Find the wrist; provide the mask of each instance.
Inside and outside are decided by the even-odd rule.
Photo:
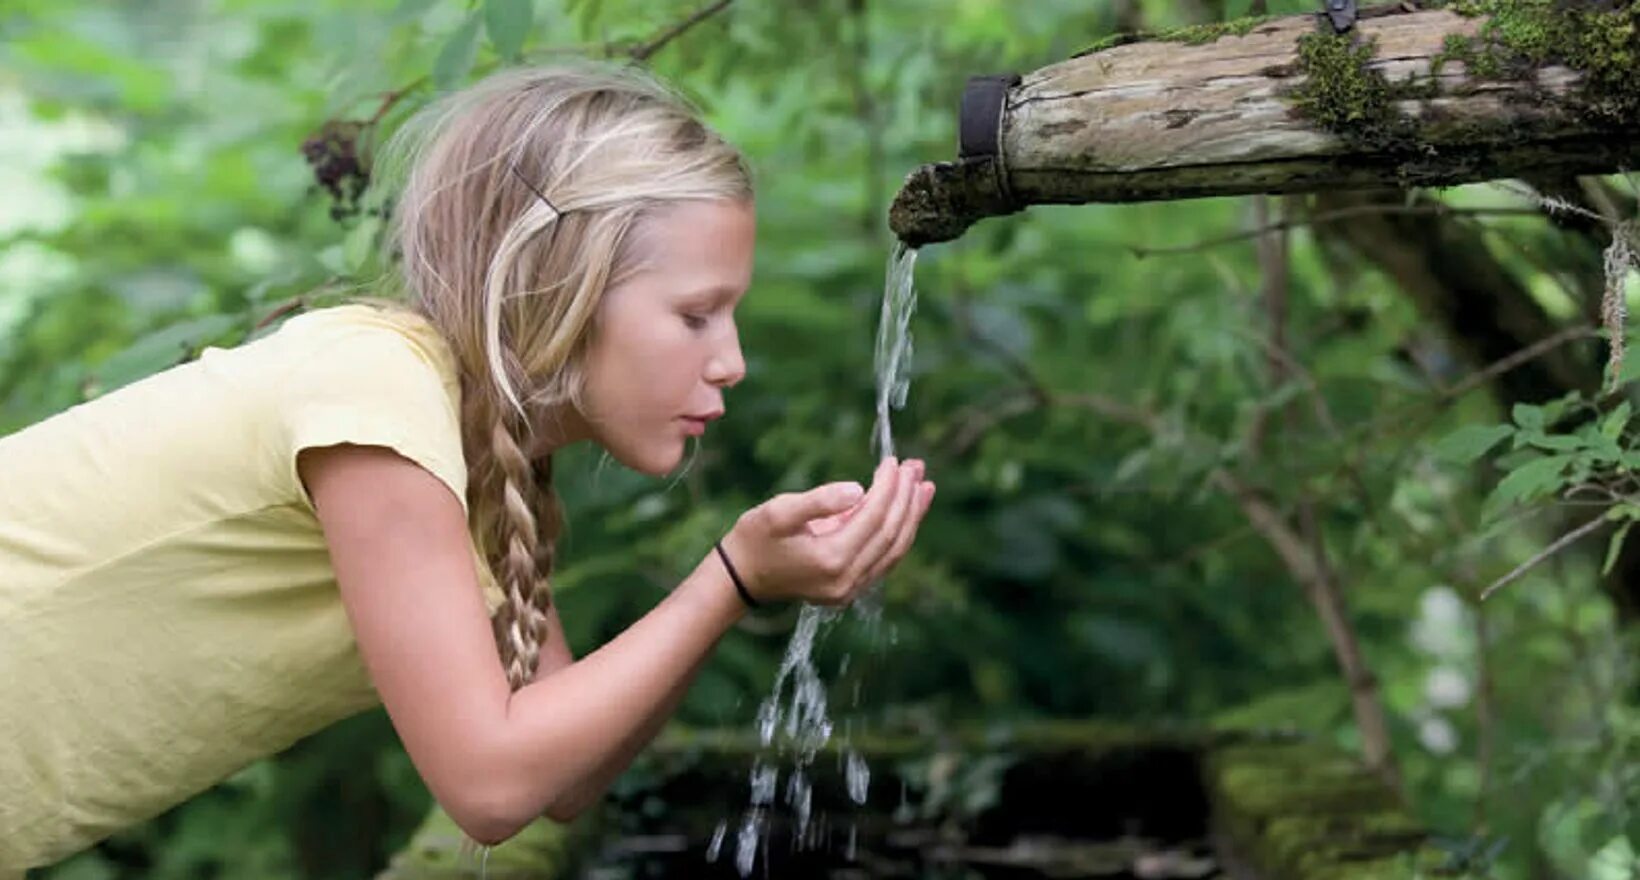
[[[685,583],[691,603],[705,611],[726,631],[735,625],[751,611],[737,594],[731,578],[714,550],[709,548]]]
[[[714,544],[714,549],[735,587],[737,594],[748,609],[754,610],[760,607],[761,603],[751,594],[733,562],[723,547],[721,540]]]
[[[729,529],[711,550],[712,562],[717,565],[729,582],[731,591],[748,611],[766,605],[770,598],[765,595],[754,554],[740,536],[738,522],[736,527]]]

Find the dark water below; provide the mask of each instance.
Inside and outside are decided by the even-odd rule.
[[[816,761],[813,810],[803,831],[789,812],[771,812],[750,877],[784,880],[865,880],[869,878],[928,878],[932,880],[1038,880],[1042,878],[1104,878],[1108,880],[1164,880],[1226,877],[1207,838],[1207,804],[1193,756],[1186,751],[1144,750],[1090,769],[1075,754],[1039,756],[1010,765],[987,783],[947,786],[937,794],[925,784],[914,794],[884,769],[863,806],[823,793],[841,791],[843,780],[830,778],[828,762]],[[723,785],[686,773],[633,801],[623,812],[622,826],[607,836],[584,876],[601,880],[649,878],[742,878],[736,865],[733,822],[713,849],[721,817],[732,812],[742,794],[736,780]]]

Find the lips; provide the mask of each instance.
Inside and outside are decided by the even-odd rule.
[[[698,436],[704,434],[708,422],[720,418],[723,414],[722,410],[712,412],[701,415],[692,415],[680,417],[685,424],[687,433]]]

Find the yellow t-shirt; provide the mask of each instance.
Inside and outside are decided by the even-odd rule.
[[[295,467],[299,449],[345,442],[389,446],[445,482],[465,507],[466,472],[458,425],[459,391],[452,354],[433,326],[412,313],[350,303],[298,315],[267,336],[230,349],[206,348],[200,357],[84,403],[0,439],[0,873],[51,863],[170,808],[256,760],[379,702],[363,665],[338,591],[323,534]],[[503,598],[475,547],[474,558],[486,604],[492,611]]]

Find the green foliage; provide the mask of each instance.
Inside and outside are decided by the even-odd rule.
[[[529,34],[533,16],[533,7],[530,0],[485,0],[484,8],[486,32],[489,40],[500,57],[509,62],[520,61],[520,52]]]
[[[1611,500],[1610,516],[1628,520],[1640,514],[1640,502],[1632,500],[1624,484],[1632,481],[1631,473],[1640,466],[1640,449],[1635,448],[1631,405],[1626,399],[1604,412],[1576,391],[1543,405],[1517,404],[1512,408],[1512,422],[1494,425],[1465,425],[1435,443],[1435,454],[1451,462],[1473,462],[1507,439],[1511,453],[1499,456],[1498,464],[1507,470],[1482,507],[1488,518],[1496,518],[1513,507],[1584,490],[1598,490]]]

